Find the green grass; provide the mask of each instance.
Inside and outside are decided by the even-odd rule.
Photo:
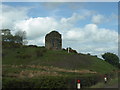
[[[51,66],[62,68],[69,69],[73,69],[71,70],[78,69],[85,69],[95,71],[101,73],[105,73],[110,72],[114,69],[117,69],[108,63],[96,57],[88,55],[83,54],[67,53],[67,51],[59,50],[58,51],[48,50],[44,51],[45,49],[46,48],[37,47],[39,48],[31,47],[27,47],[25,48],[9,48],[3,49],[4,56],[2,62],[3,65],[33,65]],[[43,54],[41,56],[37,56],[36,53],[37,51],[41,51],[39,52]],[[17,56],[25,57],[27,58],[20,58]]]
[[[92,85],[100,81],[101,81],[102,76],[101,78],[100,76],[110,72],[114,70],[115,69],[117,69],[108,63],[94,56],[83,54],[71,53],[67,53],[67,51],[61,50],[46,50],[45,48],[41,47],[22,47],[18,48],[3,48],[3,50],[2,54],[3,54],[2,60],[2,64],[3,86],[6,87],[40,87],[44,88],[48,87],[52,88],[53,87],[59,87],[60,85],[60,88],[67,87],[75,88],[76,86],[76,82],[79,78],[82,81],[83,87],[87,87]],[[96,72],[94,73],[90,73],[90,72]],[[97,84],[100,86],[102,85]],[[86,71],[91,71],[89,72]],[[74,81],[74,86],[73,84]],[[75,71],[76,69],[76,73]]]
[[[108,81],[108,83],[106,85],[104,82],[100,82],[95,85],[94,85],[89,88],[102,88],[110,86],[117,84],[118,84],[118,77],[117,77],[115,78],[114,78]]]

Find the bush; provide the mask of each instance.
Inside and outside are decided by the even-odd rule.
[[[2,48],[20,48],[22,45],[20,43],[8,42],[2,42]]]
[[[28,45],[28,47],[33,47],[37,48],[39,46],[35,45]]]
[[[77,80],[81,80],[81,87],[84,88],[89,87],[96,84],[97,83],[103,81],[104,75],[94,74],[95,75],[83,76],[43,76],[39,77],[27,78],[13,78],[3,77],[3,88],[52,88],[50,89],[55,88],[76,88],[77,82]],[[110,78],[114,77],[114,73],[110,73],[106,75],[110,77]]]
[[[64,48],[61,50],[66,51],[66,49]]]
[[[88,87],[94,85],[100,81],[101,80],[99,75],[90,75],[92,76],[87,76],[77,77],[76,79],[76,83],[77,85],[77,80],[81,80],[81,87],[83,88]]]
[[[104,53],[102,56],[105,60],[107,62],[113,65],[114,66],[118,67],[119,62],[119,58],[116,54],[107,52],[108,53]]]
[[[70,52],[74,53],[78,53],[77,52],[76,50],[70,50]]]
[[[87,53],[87,55],[92,55],[89,53]]]
[[[78,77],[80,78],[73,77],[62,77],[52,76],[48,76],[46,77],[30,78],[31,79],[25,78],[21,79],[17,79],[13,78],[14,79],[10,78],[3,78],[3,87],[6,88],[75,88],[77,84],[77,80],[79,79],[81,80],[81,84],[83,88],[86,87],[90,86],[98,82],[98,77],[94,76],[88,77]]]
[[[69,52],[73,53],[77,53],[78,52],[70,47],[65,49],[67,50],[65,51],[68,51],[69,48]]]
[[[97,57],[97,55],[94,55],[94,57]]]
[[[64,78],[58,77],[40,77],[38,78],[33,78],[29,79],[25,78],[21,79],[11,78],[3,78],[3,88],[65,88],[65,83],[63,79]]]

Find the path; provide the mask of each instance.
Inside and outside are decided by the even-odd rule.
[[[118,88],[118,84],[113,84],[112,86],[107,85],[103,88]],[[120,84],[119,85],[120,87]]]

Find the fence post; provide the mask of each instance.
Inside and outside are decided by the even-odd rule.
[[[79,80],[77,80],[77,89],[80,89],[81,87],[81,81]]]

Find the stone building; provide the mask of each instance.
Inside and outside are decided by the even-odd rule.
[[[45,46],[47,49],[58,50],[62,49],[62,41],[61,34],[60,33],[56,31],[53,31],[49,33],[45,36]]]

